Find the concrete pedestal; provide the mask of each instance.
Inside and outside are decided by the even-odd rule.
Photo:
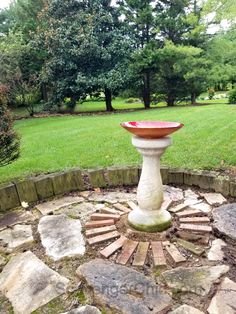
[[[158,139],[147,139],[133,136],[132,143],[143,156],[143,161],[142,172],[138,187],[137,195],[138,207],[128,215],[128,223],[134,228],[141,231],[154,232],[166,230],[171,224],[171,216],[168,211],[160,209],[163,201],[163,187],[160,169],[160,156],[164,153],[165,149],[171,145],[171,137],[166,137]]]

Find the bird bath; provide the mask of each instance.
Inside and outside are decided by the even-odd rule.
[[[160,158],[166,149],[166,148],[170,146],[172,142],[171,137],[167,136],[184,126],[183,124],[175,122],[155,121],[145,121],[143,122],[127,122],[121,123],[121,126],[133,134],[132,141],[133,146],[140,152],[143,158],[142,172],[138,186],[137,195],[138,206],[129,213],[128,218],[128,222],[133,228],[141,231],[152,232],[163,231],[170,227],[172,219],[170,213],[166,210],[161,208],[163,201],[163,187],[160,169]]]

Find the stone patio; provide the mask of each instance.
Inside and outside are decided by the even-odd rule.
[[[127,214],[137,205],[135,189],[96,190],[76,193],[0,216],[0,313],[35,314],[117,313],[144,314],[148,313],[197,314],[236,314],[236,270],[235,265],[236,251],[235,247],[236,231],[236,205],[232,200],[226,200],[220,193],[208,193],[195,189],[164,186],[165,201],[162,205],[168,209],[173,218],[173,226],[166,231],[159,233],[138,232],[129,227],[126,221]]]

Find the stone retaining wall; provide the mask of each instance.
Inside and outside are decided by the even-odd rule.
[[[110,167],[112,168],[87,170],[74,169],[62,172],[34,177],[12,182],[6,185],[0,187],[0,213],[20,206],[22,202],[26,202],[32,204],[46,199],[55,196],[75,191],[81,191],[93,188],[100,188],[137,185],[140,177],[141,167]],[[193,186],[222,193],[225,196],[229,196],[236,197],[236,180],[233,180],[216,172],[187,170],[162,167],[161,171],[164,184],[171,184]]]

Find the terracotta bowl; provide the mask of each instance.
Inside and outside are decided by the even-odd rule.
[[[176,131],[184,126],[183,124],[177,122],[155,121],[142,121],[138,122],[132,121],[134,122],[125,122],[121,123],[121,126],[133,134],[140,137],[150,139],[156,139],[161,138],[167,136]]]

